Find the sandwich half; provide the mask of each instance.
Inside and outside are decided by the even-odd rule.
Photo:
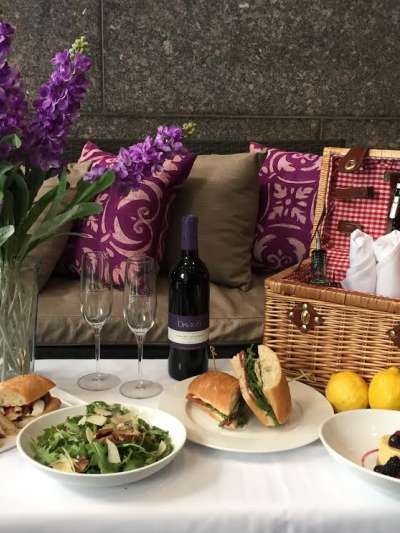
[[[35,417],[58,409],[61,405],[61,401],[57,398],[52,396],[49,391],[55,386],[55,383],[49,379],[38,375],[22,375],[10,379],[0,383],[0,429],[7,435],[13,434],[17,433],[19,429]]]
[[[291,398],[288,384],[278,358],[274,352],[268,347],[264,345],[258,345],[258,357],[251,347],[241,352],[232,358],[231,363],[236,375],[239,380],[241,392],[244,399],[248,406],[262,424],[266,426],[276,426],[286,422],[291,411]]]
[[[248,413],[246,405],[241,395],[239,382],[235,377],[223,372],[217,371],[208,371],[198,376],[189,384],[186,399],[194,403],[200,408],[207,412],[210,416],[219,421],[219,426],[229,429],[235,429],[246,424],[248,417]]]

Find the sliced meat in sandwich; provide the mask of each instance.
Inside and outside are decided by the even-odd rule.
[[[210,416],[219,421],[219,426],[229,429],[234,429],[247,423],[248,415],[247,407],[241,395],[239,383],[235,377],[223,372],[217,371],[209,371],[196,377],[189,385],[186,399],[194,403],[200,408],[207,412]]]
[[[278,358],[274,352],[268,347],[263,345],[258,345],[258,357],[251,347],[233,357],[231,363],[236,375],[239,380],[242,395],[248,406],[262,424],[266,426],[276,426],[286,422],[291,411],[291,398],[288,384]]]
[[[0,426],[6,434],[11,434],[11,426],[9,423],[7,429],[5,421],[7,421],[13,425],[16,431],[28,422],[33,418],[58,409],[61,405],[61,401],[57,398],[52,396],[49,391],[55,386],[54,382],[44,377],[36,375],[22,375],[10,379],[0,383]]]

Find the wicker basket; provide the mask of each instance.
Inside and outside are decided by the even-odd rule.
[[[310,276],[310,262],[306,261],[302,264],[265,279],[265,309],[264,342],[276,351],[288,376],[296,377],[320,390],[324,390],[331,373],[341,370],[353,370],[369,380],[376,371],[389,366],[400,366],[400,301],[361,293],[349,292],[339,288],[314,286],[307,282]],[[337,148],[325,148],[316,210],[315,225],[319,221],[329,194],[329,185],[331,166],[331,157],[346,154],[348,150]],[[368,156],[400,159],[400,151],[371,150]]]

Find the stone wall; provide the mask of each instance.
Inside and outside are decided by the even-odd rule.
[[[69,45],[77,35],[85,34],[90,42],[93,60],[92,89],[75,135],[96,138],[136,138],[154,129],[159,123],[192,119],[198,123],[197,137],[207,139],[321,139],[344,138],[348,144],[367,144],[379,147],[400,147],[400,38],[399,34],[400,2],[395,0],[23,0],[0,0],[1,16],[16,26],[18,32],[11,61],[21,68],[31,95],[50,72],[49,59],[58,50]]]

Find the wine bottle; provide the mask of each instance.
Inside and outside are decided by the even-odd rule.
[[[169,356],[168,364],[169,370],[169,375],[175,379],[180,380],[205,372],[208,368],[209,342],[209,274],[205,265],[198,256],[198,241],[197,237],[198,219],[193,214],[182,217],[181,255],[177,264],[172,270],[169,277],[169,313],[168,322]]]

